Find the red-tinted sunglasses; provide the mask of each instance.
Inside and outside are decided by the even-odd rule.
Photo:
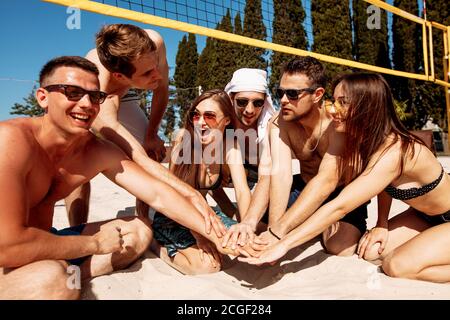
[[[202,116],[205,122],[209,127],[213,127],[217,125],[218,124],[217,120],[217,116],[214,112],[210,111],[205,111],[202,115],[199,111],[195,110],[189,113],[189,120],[194,124],[199,121]]]

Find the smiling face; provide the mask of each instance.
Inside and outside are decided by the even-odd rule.
[[[346,130],[345,120],[348,114],[349,104],[348,98],[343,85],[341,81],[335,88],[333,96],[334,101],[329,103],[327,107],[328,112],[332,118],[335,124],[336,132],[345,132]]]
[[[88,94],[83,95],[78,101],[71,101],[65,94],[63,89],[59,90],[47,90],[43,88],[39,88],[36,93],[37,100],[41,107],[47,111],[46,117],[58,128],[64,132],[73,135],[88,132],[100,109],[100,104],[92,102]],[[99,91],[99,82],[96,75],[76,67],[58,67],[46,80],[42,87],[59,84],[76,86],[89,91]]]
[[[226,127],[230,123],[230,119],[224,115],[222,111],[218,102],[211,99],[208,99],[201,101],[191,113],[190,118],[194,127],[194,131],[199,137],[202,145],[207,145],[215,141],[215,136],[219,133],[222,137]]]
[[[244,92],[237,92],[233,94],[233,104],[236,114],[238,118],[241,123],[248,127],[255,126],[264,106],[265,98],[265,93],[250,91],[246,91]]]

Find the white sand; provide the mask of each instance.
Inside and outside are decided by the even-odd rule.
[[[317,238],[293,250],[276,266],[255,267],[239,262],[235,259],[226,263],[224,270],[215,274],[192,276],[186,276],[171,268],[149,251],[145,255],[129,268],[109,275],[98,277],[84,284],[82,298],[87,299],[268,299],[450,299],[450,285],[391,278],[385,275],[374,264],[358,259],[355,255],[351,257],[337,257],[325,253]],[[89,222],[134,214],[134,197],[108,180],[104,176],[100,175],[92,180],[91,204]],[[65,210],[64,201],[59,201],[55,207],[54,226],[59,228],[68,226]],[[369,207],[368,227],[372,227],[376,221],[376,201],[372,201]],[[399,201],[394,201],[390,216],[401,212],[407,207]],[[450,173],[450,157],[439,157],[446,171]],[[228,195],[233,196],[232,190],[227,190]]]

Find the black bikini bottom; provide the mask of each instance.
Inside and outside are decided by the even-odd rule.
[[[435,215],[431,216],[424,213],[420,212],[420,215],[428,222],[434,226],[437,225],[447,222],[450,222],[450,210],[445,213],[439,215]]]

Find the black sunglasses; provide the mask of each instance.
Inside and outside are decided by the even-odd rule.
[[[73,85],[57,84],[53,84],[43,88],[49,92],[56,91],[62,93],[66,96],[69,101],[78,101],[87,94],[88,94],[91,103],[96,104],[100,104],[104,102],[107,96],[107,93],[98,90],[92,91],[86,90],[78,86]]]
[[[259,108],[263,107],[265,100],[263,99],[259,99],[251,100],[247,98],[236,98],[235,100],[237,105],[239,108],[243,108],[247,106],[249,102],[253,102],[251,103],[255,106],[253,107]]]
[[[298,100],[299,96],[304,92],[306,92],[310,94],[314,93],[317,88],[311,87],[312,88],[292,89],[287,89],[277,88],[275,92],[278,99],[282,99],[282,98],[286,93],[287,98],[291,100]]]

